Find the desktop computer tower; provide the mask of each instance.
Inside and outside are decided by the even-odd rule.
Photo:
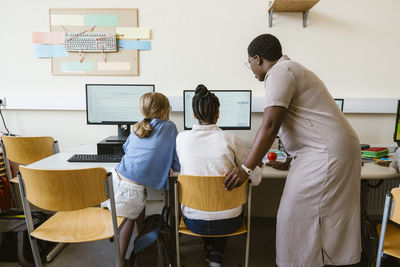
[[[111,138],[107,138],[97,143],[97,154],[124,154],[123,145],[125,142],[125,140],[115,140]]]

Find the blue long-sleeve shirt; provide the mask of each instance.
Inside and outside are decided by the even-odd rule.
[[[180,166],[176,151],[176,143],[177,129],[174,123],[170,121],[165,121],[157,119],[153,119],[150,123],[153,129],[149,137],[145,138],[140,138],[132,132],[123,146],[125,153],[120,163],[117,165],[116,170],[123,176],[140,184],[160,190],[164,188],[169,189],[168,177],[170,168],[171,168],[175,171],[180,171]]]

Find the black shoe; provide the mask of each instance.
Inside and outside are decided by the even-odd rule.
[[[210,251],[206,256],[206,261],[209,263],[209,267],[220,267],[222,262],[223,254],[218,252],[212,251]]]

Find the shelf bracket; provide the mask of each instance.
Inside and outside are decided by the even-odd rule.
[[[272,27],[273,18],[274,8],[271,7],[272,3],[272,1],[268,1],[269,7],[270,7],[268,13],[268,26],[271,27]],[[311,9],[307,9],[299,12],[302,12],[303,22],[303,28],[306,28],[307,24],[307,22],[309,11]],[[282,10],[281,9],[277,9],[280,11]],[[283,10],[281,11],[283,12],[285,11]],[[287,11],[289,11],[288,9]]]
[[[303,28],[305,28],[307,23],[308,13],[309,15],[309,10],[309,9],[302,12],[303,14]]]
[[[271,8],[271,10],[269,12],[269,19],[268,17],[269,21],[268,19],[269,23],[269,27],[272,27],[273,13],[273,8]]]

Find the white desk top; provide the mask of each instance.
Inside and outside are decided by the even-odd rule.
[[[67,160],[75,153],[71,152],[65,152],[61,153],[58,153],[31,164],[27,166],[31,168],[46,169],[77,169],[97,167],[103,167],[108,170],[109,170],[118,164],[116,163],[94,162],[68,162]]]
[[[71,157],[75,152],[64,152],[62,153],[58,153],[29,165],[29,167],[33,168],[50,169],[77,169],[95,167],[103,167],[109,170],[114,167],[118,163],[106,163],[102,162],[96,163],[68,162],[67,159]],[[400,174],[394,169],[390,167],[385,167],[372,163],[365,163],[361,170],[361,179],[389,179],[400,178]],[[264,166],[262,169],[262,178],[277,178],[284,179],[287,177],[288,171],[283,171],[274,169],[268,166]]]
[[[361,169],[361,179],[391,179],[400,178],[400,174],[393,168],[380,166],[374,163],[364,163],[364,164]],[[262,169],[262,177],[265,178],[286,178],[288,173],[288,171],[284,171],[273,169],[274,168],[268,166],[264,166]]]

